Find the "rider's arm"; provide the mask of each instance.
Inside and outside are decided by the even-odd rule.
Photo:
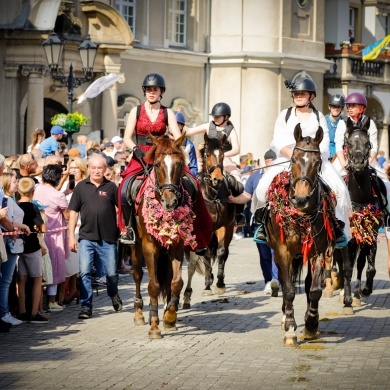
[[[320,144],[321,156],[323,160],[323,161],[327,161],[329,159],[330,155],[330,142],[329,131],[326,120],[323,114],[320,111],[319,116],[319,125],[322,127],[323,131],[323,138]]]
[[[203,133],[207,133],[207,132],[209,128],[209,123],[205,123],[198,126],[191,128],[185,125],[183,129],[183,133],[185,131],[187,136],[190,136]]]
[[[171,109],[167,109],[168,117],[168,122],[169,130],[175,140],[179,138],[181,135],[181,133],[177,123],[175,115]]]
[[[369,133],[370,141],[372,145],[372,150],[371,148],[369,163],[371,164],[372,161],[376,160],[378,147],[378,142],[377,137],[378,131],[376,126],[373,120],[371,118],[370,121],[370,126],[368,132]]]
[[[135,132],[136,124],[137,120],[136,116],[137,112],[137,107],[134,107],[130,112],[127,122],[124,136],[123,140],[127,148],[131,149],[131,150],[137,145],[133,142],[132,138]]]

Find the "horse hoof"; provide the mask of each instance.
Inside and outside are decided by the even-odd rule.
[[[365,288],[362,289],[361,294],[363,297],[368,298],[371,294],[372,292],[373,291],[369,289],[365,287]]]
[[[333,296],[333,289],[328,287],[323,290],[323,295],[321,295],[325,298],[332,298]]]
[[[213,295],[213,293],[211,289],[205,289],[204,291],[203,289],[202,296],[209,296]]]
[[[138,326],[145,325],[146,323],[144,319],[144,317],[140,317],[136,318],[135,316],[134,321],[134,325]]]
[[[305,327],[304,327],[302,332],[303,334],[303,339],[308,340],[312,340],[316,338],[317,336],[318,329],[312,330],[314,331],[309,330]]]
[[[148,335],[149,335],[149,339],[162,339],[161,331],[159,330],[149,330]]]
[[[352,307],[359,307],[363,306],[361,304],[361,300],[357,298],[354,297],[352,303]]]
[[[167,323],[163,323],[164,330],[167,332],[177,331],[177,329],[176,325],[169,324]]]
[[[214,291],[216,295],[222,295],[226,292],[226,288],[224,286],[223,288],[215,287]]]
[[[354,312],[352,307],[347,307],[346,305],[343,309],[343,314],[346,315],[354,315]]]
[[[284,338],[284,345],[290,347],[297,347],[298,343],[297,341],[297,337],[296,335],[292,336],[286,335]]]
[[[191,308],[191,304],[189,303],[183,303],[182,308],[183,309],[190,309]]]

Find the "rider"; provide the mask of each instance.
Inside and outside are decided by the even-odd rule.
[[[351,203],[347,187],[340,176],[328,160],[329,154],[329,133],[325,119],[322,113],[316,110],[312,102],[316,95],[316,87],[314,82],[308,77],[298,78],[293,84],[288,79],[285,83],[286,87],[290,89],[294,107],[282,111],[277,118],[274,129],[274,134],[271,147],[276,153],[278,157],[273,163],[273,166],[269,167],[260,180],[255,193],[258,204],[253,204],[253,210],[259,209],[256,214],[257,221],[260,225],[257,232],[257,239],[266,241],[266,236],[264,226],[264,217],[266,209],[266,193],[275,176],[281,172],[290,169],[289,164],[295,145],[294,131],[297,124],[301,123],[302,135],[314,137],[319,126],[321,126],[324,132],[323,140],[320,145],[322,160],[322,165],[320,175],[323,180],[337,195],[336,217],[339,221],[339,225],[345,229],[345,235],[340,228],[336,228],[336,245],[341,246],[345,245],[351,238],[348,218],[351,211]],[[276,165],[276,164],[284,162],[286,164]]]
[[[161,100],[166,88],[164,79],[160,74],[152,73],[145,76],[142,87],[146,99],[145,103],[133,108],[130,112],[126,127],[123,141],[129,149],[133,150],[133,156],[124,172],[121,174],[123,179],[119,188],[119,197],[121,200],[118,204],[118,226],[120,230],[120,240],[123,244],[132,245],[136,242],[133,227],[132,208],[128,203],[126,198],[127,186],[131,177],[138,175],[143,172],[147,164],[143,159],[147,151],[151,148],[152,144],[149,134],[156,136],[164,135],[167,131],[169,125],[169,130],[174,139],[178,139],[181,135],[174,112],[161,104]],[[193,205],[193,210],[196,216],[194,223],[194,228],[193,233],[196,237],[198,248],[203,250],[209,243],[211,239],[212,229],[212,221],[207,209],[198,182],[198,195]],[[186,168],[187,175],[191,175],[190,170]],[[136,143],[132,140],[134,135]]]
[[[324,116],[327,122],[329,132],[330,144],[330,159],[332,159],[336,152],[335,138],[336,130],[339,121],[343,119],[341,115],[344,107],[345,101],[344,97],[339,94],[335,94],[330,97],[329,101],[328,106],[330,113]]]
[[[386,187],[387,191],[387,211],[390,212],[390,182],[388,181],[386,176],[381,169],[377,161],[378,139],[377,140],[378,131],[374,121],[370,119],[368,131],[369,136],[372,147],[369,158],[369,163],[373,169],[373,177],[379,179],[379,175]],[[353,92],[347,96],[345,102],[347,109],[348,116],[352,121],[354,125],[359,123],[367,116],[364,114],[367,107],[367,101],[364,95],[357,92]],[[335,140],[336,146],[336,153],[339,162],[343,171],[347,166],[347,162],[345,158],[343,150],[344,144],[344,138],[346,130],[346,121],[339,121],[336,130]]]
[[[234,196],[237,196],[243,192],[244,187],[241,181],[241,172],[231,158],[239,154],[240,147],[237,133],[232,123],[229,119],[231,115],[231,109],[228,104],[222,102],[215,104],[210,115],[214,118],[210,123],[205,123],[192,128],[184,127],[187,136],[203,133],[207,133],[208,137],[222,139],[223,135],[227,134],[227,139],[224,148],[225,151],[223,164],[226,174],[227,182],[230,190]],[[236,226],[242,226],[246,225],[246,219],[243,213],[244,205],[236,205]]]
[[[186,137],[183,142],[183,146],[185,149],[186,154],[188,155],[189,161],[188,166],[190,170],[194,176],[197,176],[198,172],[198,166],[196,152],[193,142]],[[181,132],[183,132],[183,129],[185,125],[185,117],[181,112],[177,111],[176,110],[175,114],[178,125]]]

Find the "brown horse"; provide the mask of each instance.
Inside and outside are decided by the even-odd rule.
[[[167,303],[164,311],[163,324],[165,330],[176,330],[177,312],[179,304],[179,299],[183,284],[181,272],[185,245],[191,245],[193,237],[191,235],[193,214],[191,208],[191,199],[183,187],[183,181],[185,166],[185,156],[181,147],[185,134],[175,141],[166,136],[156,138],[151,136],[153,146],[145,157],[145,161],[153,161],[153,168],[146,179],[141,190],[143,195],[136,203],[136,243],[132,248],[132,257],[133,275],[136,286],[136,292],[134,300],[135,315],[134,320],[136,325],[145,324],[142,308],[143,304],[140,288],[143,274],[142,261],[145,259],[149,275],[148,293],[150,298],[149,321],[149,338],[154,339],[163,337],[159,328],[158,303],[158,297],[161,293],[166,299]]]
[[[224,272],[225,264],[229,254],[229,246],[232,240],[234,230],[236,209],[234,204],[228,202],[229,190],[223,167],[224,151],[222,146],[226,139],[226,135],[220,140],[213,138],[209,138],[205,133],[204,140],[204,146],[200,151],[202,158],[202,172],[198,173],[198,177],[207,208],[213,220],[213,233],[211,241],[204,256],[205,288],[202,295],[212,295],[211,285],[213,284],[214,278],[212,271],[212,265],[217,259],[218,265],[217,281],[215,291],[216,294],[222,294],[226,291],[224,280]],[[188,281],[184,295],[183,308],[189,308],[192,290],[191,283],[199,259],[192,254],[189,261],[188,274]]]
[[[329,211],[334,207],[335,197],[333,193],[325,191],[325,187],[319,176],[322,160],[319,146],[323,138],[323,129],[319,127],[314,138],[302,136],[300,124],[293,130],[296,143],[291,160],[291,173],[285,172],[277,176],[268,191],[267,195],[270,206],[269,216],[266,221],[266,228],[268,236],[268,244],[274,251],[275,262],[279,271],[279,279],[282,285],[283,295],[283,303],[282,308],[283,314],[282,327],[286,332],[284,339],[285,345],[297,346],[297,337],[295,333],[297,326],[294,316],[293,302],[295,297],[295,290],[294,281],[302,269],[303,263],[307,258],[308,264],[308,271],[305,281],[305,290],[307,298],[307,310],[305,316],[305,327],[303,332],[305,338],[314,338],[317,332],[319,319],[318,308],[322,293],[321,278],[325,261],[330,261],[335,245],[333,224],[335,220],[333,213]],[[343,247],[343,258],[348,259],[348,247]],[[350,294],[346,305],[352,306]],[[277,186],[278,180],[281,185]]]

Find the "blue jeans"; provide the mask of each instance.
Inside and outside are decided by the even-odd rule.
[[[83,239],[79,243],[79,259],[80,281],[80,300],[81,306],[86,306],[92,308],[92,300],[93,294],[91,272],[93,263],[96,259],[98,269],[102,270],[102,275],[106,275],[107,283],[107,292],[110,297],[116,296],[118,289],[117,251],[117,244],[107,242],[102,240],[96,241],[91,241]]]
[[[278,280],[278,270],[275,263],[273,259],[273,251],[269,248],[267,244],[256,243],[259,252],[260,258],[260,265],[262,270],[265,283],[269,282],[273,279]]]
[[[7,253],[8,261],[1,263],[0,282],[0,318],[9,313],[9,307],[8,303],[9,291],[10,284],[12,280],[16,264],[18,254],[13,254],[7,249]]]

